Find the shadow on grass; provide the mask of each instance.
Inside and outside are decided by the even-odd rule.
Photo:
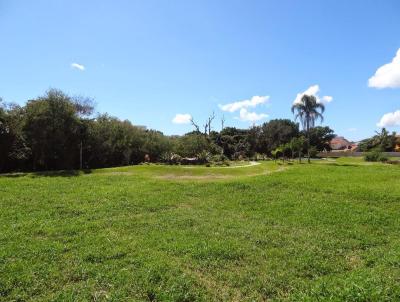
[[[29,172],[20,172],[12,173],[0,174],[0,177],[13,178],[23,177],[27,176],[35,178],[38,177],[75,177],[84,174],[88,174],[92,173],[92,169],[87,169],[83,170],[71,170],[51,171]]]

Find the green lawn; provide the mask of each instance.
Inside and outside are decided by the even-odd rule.
[[[400,166],[364,163],[361,159],[347,158],[303,164],[282,165],[272,162],[241,168],[173,167],[152,165],[106,169],[76,173],[19,174],[0,176],[0,301],[315,301],[400,301]]]

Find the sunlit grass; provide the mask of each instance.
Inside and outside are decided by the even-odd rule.
[[[397,300],[400,296],[400,167],[378,163],[364,165],[362,159],[345,158],[327,162],[320,161],[309,164],[282,164],[271,161],[250,167],[232,168],[147,165],[96,170],[79,173],[18,174],[0,177],[0,301],[80,301],[84,300],[97,301],[260,301],[267,300],[372,301]]]

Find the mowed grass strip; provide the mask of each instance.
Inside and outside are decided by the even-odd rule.
[[[366,165],[347,159],[322,164],[280,165],[269,161],[256,166],[233,169],[199,167],[188,169],[182,167],[142,166],[96,170],[89,173],[55,173],[0,176],[0,300],[5,301],[275,301],[391,301],[400,299],[400,167],[380,164]]]

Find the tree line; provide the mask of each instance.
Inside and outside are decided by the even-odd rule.
[[[94,113],[93,101],[80,97],[72,97],[58,89],[50,89],[43,96],[27,101],[25,105],[21,106],[0,101],[0,172],[80,169],[86,169],[136,164],[146,161],[176,163],[188,158],[195,158],[201,162],[273,156],[280,152],[282,156],[293,157],[329,149],[329,141],[335,136],[333,130],[328,127],[315,127],[313,120],[304,121],[308,113],[304,113],[305,108],[293,107],[303,126],[300,131],[299,124],[288,119],[275,119],[258,126],[242,129],[224,126],[224,119],[220,131],[213,130],[214,113],[204,125],[204,131],[192,120],[194,131],[181,136],[166,136],[162,132],[133,125],[130,121],[120,119],[104,114]],[[319,117],[312,112],[311,117]]]
[[[360,151],[365,152],[369,151],[384,152],[391,152],[396,151],[396,146],[400,144],[400,138],[398,137],[396,132],[389,133],[385,128],[382,128],[380,132],[376,132],[374,136],[363,140],[359,143],[359,147]]]

